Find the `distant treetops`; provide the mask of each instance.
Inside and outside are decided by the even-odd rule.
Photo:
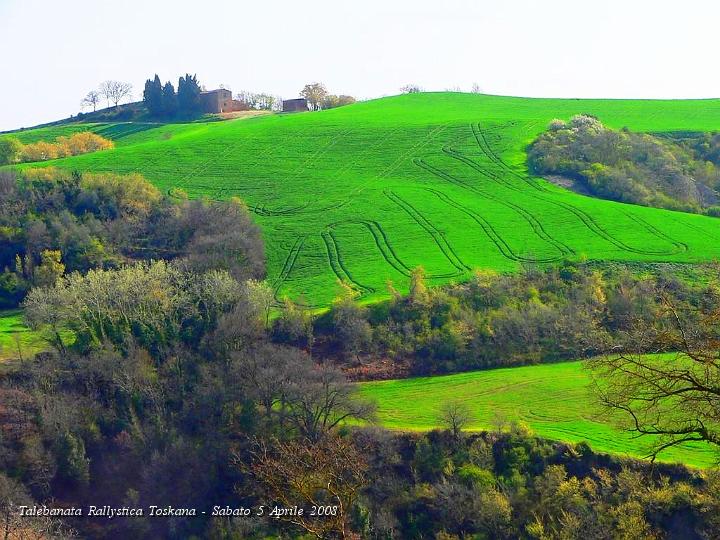
[[[324,84],[317,82],[305,85],[300,95],[307,100],[308,106],[313,110],[329,109],[349,104],[355,103],[357,99],[348,95],[335,95],[329,93]]]
[[[200,97],[201,89],[196,76],[188,74],[179,78],[177,92],[171,82],[161,83],[159,76],[155,74],[154,78],[146,81],[143,94],[143,100],[148,112],[151,116],[163,118],[171,118],[176,116],[191,117],[197,115],[201,112],[201,106]]]

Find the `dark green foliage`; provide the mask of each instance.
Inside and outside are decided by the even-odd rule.
[[[406,296],[396,294],[392,301],[374,305],[369,309],[358,306],[348,296],[336,301],[328,315],[317,320],[315,333],[319,343],[330,344],[351,358],[391,357],[398,366],[407,365],[412,374],[446,373],[491,367],[521,365],[589,357],[629,344],[628,331],[640,323],[666,324],[669,320],[661,300],[668,297],[694,320],[700,309],[711,310],[720,301],[716,292],[717,276],[713,267],[705,268],[711,283],[688,284],[674,277],[671,271],[656,270],[653,275],[642,275],[623,268],[606,267],[603,272],[583,263],[565,262],[558,267],[507,275],[479,272],[467,283],[442,288],[426,289],[416,287]]]
[[[89,460],[86,456],[84,440],[67,431],[59,439],[56,443],[55,451],[58,462],[58,475],[65,480],[83,485],[88,483],[89,479]]]
[[[542,133],[528,149],[528,162],[532,172],[539,175],[559,175],[577,181],[580,189],[596,196],[622,202],[693,212],[698,212],[717,204],[720,184],[720,171],[717,167],[719,139],[717,135],[706,135],[694,144],[679,144],[669,139],[645,134],[633,133],[628,130],[615,131],[605,127],[597,118],[587,115],[576,115],[567,124],[559,120],[553,120],[548,131]]]
[[[0,165],[12,164],[18,161],[22,147],[22,145],[18,139],[14,137],[4,137],[0,139]]]
[[[168,81],[162,88],[161,101],[161,113],[167,118],[172,118],[177,113],[178,107],[178,100],[172,83]]]
[[[163,106],[163,88],[158,75],[156,74],[153,80],[148,79],[145,84],[143,95],[143,100],[147,109],[149,114],[156,117],[161,115],[164,111]]]
[[[28,281],[23,279],[22,275],[11,271],[0,272],[0,309],[10,309],[18,306],[26,294],[29,287]]]
[[[371,468],[368,475],[374,479],[364,495],[363,508],[371,533],[362,538],[539,538],[548,539],[583,538],[590,540],[616,538],[692,538],[713,537],[717,519],[704,513],[720,510],[720,500],[714,491],[718,483],[717,473],[702,475],[662,465],[655,469],[594,454],[584,445],[561,445],[539,439],[517,426],[511,426],[507,432],[487,433],[465,437],[459,444],[449,433],[433,432],[423,435],[397,435],[371,430],[355,433],[354,437],[361,448],[371,449]]]
[[[648,538],[672,533],[681,537],[712,537],[720,510],[718,474],[690,472],[680,466],[655,465],[655,469],[594,454],[587,445],[557,444],[538,439],[520,425],[503,426],[504,432],[467,435],[460,430],[409,435],[337,425],[341,418],[366,419],[373,408],[359,400],[337,366],[317,363],[300,349],[274,345],[251,295],[234,295],[229,302],[219,302],[221,289],[203,290],[203,273],[156,261],[152,275],[170,277],[138,285],[127,277],[142,278],[152,269],[150,264],[136,264],[132,269],[96,271],[89,277],[62,278],[55,289],[71,281],[77,298],[91,285],[125,308],[120,316],[104,308],[88,314],[81,304],[43,311],[60,320],[84,320],[94,333],[106,336],[92,347],[76,347],[42,355],[0,381],[0,469],[24,485],[38,502],[53,496],[74,505],[111,504],[194,506],[208,514],[185,518],[112,519],[98,525],[82,518],[71,523],[85,536],[102,535],[121,538],[208,537],[221,533],[230,538],[300,537],[300,531],[275,520],[211,520],[212,505],[235,507],[268,504],[264,483],[245,472],[265,441],[323,441],[328,435],[350,441],[365,464],[356,508],[348,510],[350,526],[364,538],[484,538],[561,538],[569,530],[575,539]],[[327,318],[329,327],[352,320],[378,327],[387,316],[402,322],[411,345],[414,328],[426,332],[487,315],[467,308],[501,311],[509,305],[559,305],[559,295],[576,299],[593,292],[598,304],[610,291],[591,270],[566,264],[556,271],[513,277],[480,275],[471,283],[445,292],[425,289],[419,272],[410,295],[372,314],[344,299]],[[611,277],[618,289],[608,313],[619,328],[627,324],[626,313],[655,318],[653,299],[645,299],[644,282],[622,273]],[[693,289],[670,277],[658,276],[654,283],[691,303],[717,305],[713,288]],[[304,323],[287,323],[281,328],[302,328]],[[343,463],[333,456],[333,467],[343,471]],[[172,307],[156,312],[154,305]],[[303,333],[285,330],[287,336]]]
[[[42,282],[57,277],[43,262],[55,250],[60,251],[65,272],[86,272],[94,268],[115,268],[126,262],[156,259],[182,259],[190,269],[203,271],[213,267],[227,270],[240,280],[264,277],[264,250],[259,232],[241,203],[176,200],[162,194],[139,175],[83,174],[46,169],[33,174],[29,172],[17,177],[11,172],[0,172],[0,262],[0,307],[16,307],[31,285],[52,284]]]
[[[178,84],[177,98],[178,104],[178,109],[180,114],[188,116],[193,116],[199,114],[201,110],[200,95],[200,87],[196,75],[191,76],[187,73],[184,77],[180,77]]]

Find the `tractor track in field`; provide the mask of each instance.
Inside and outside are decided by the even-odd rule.
[[[396,270],[407,277],[411,275],[412,269],[401,260],[390,243],[385,232],[380,224],[373,220],[347,220],[334,223],[327,227],[333,229],[339,226],[348,225],[362,225],[366,227],[373,237],[377,247],[385,261]]]
[[[314,203],[310,202],[288,209],[268,210],[265,204],[253,206],[251,210],[259,215],[268,217],[277,216],[302,215],[325,212],[342,208],[353,201],[353,196],[364,189],[364,187],[359,187],[352,190],[343,200],[317,208],[308,208]],[[359,157],[347,163],[337,171],[333,178],[333,182],[337,182],[340,179],[357,164],[363,162],[363,157]],[[363,156],[379,147],[383,146],[389,138],[398,132],[401,128],[396,128],[382,138],[363,150],[359,156]],[[312,202],[318,202],[323,199],[318,199]]]
[[[430,131],[422,140],[400,155],[388,166],[379,173],[375,178],[375,180],[379,180],[385,177],[400,166],[408,156],[412,156],[416,151],[426,146],[439,134],[446,130],[450,126],[446,125],[439,125],[439,126]]]
[[[688,223],[682,220],[678,220],[675,218],[671,218],[674,222],[695,231],[716,241],[720,242],[720,236],[715,235],[704,229],[694,224]]]
[[[259,215],[267,217],[301,215],[305,215],[324,212],[339,209],[353,201],[351,199],[347,199],[340,202],[317,208],[308,208],[312,203],[308,202],[298,206],[284,209],[272,210],[266,210],[265,205],[261,205],[250,207],[252,211]]]
[[[453,156],[462,156],[462,161],[489,178],[508,188],[539,200],[565,209],[577,217],[590,231],[624,251],[641,255],[662,256],[676,255],[677,250],[646,250],[630,246],[621,240],[615,237],[598,224],[590,214],[571,204],[538,195],[533,195],[501,178],[499,174],[489,171],[470,158],[453,149],[447,149],[446,154]],[[492,162],[507,172],[518,178],[537,191],[545,193],[550,193],[545,187],[516,172],[508,165],[490,148],[479,124],[471,124],[471,128],[480,150]]]
[[[288,278],[294,266],[301,251],[307,236],[300,236],[294,243],[286,259],[279,275],[273,282],[274,298],[277,303],[282,302],[278,295],[280,288]]]
[[[574,254],[574,250],[560,241],[551,236],[535,216],[522,207],[496,196],[486,192],[429,164],[421,159],[415,159],[415,164],[440,178],[476,193],[484,198],[491,200],[516,212],[528,223],[538,237],[552,245],[559,251],[560,255],[553,260],[560,260],[562,257]]]
[[[404,263],[390,243],[386,233],[381,224],[374,220],[354,220],[350,219],[337,222],[329,225],[328,228],[333,229],[340,226],[347,225],[362,225],[366,227],[374,238],[375,243],[383,258],[391,266],[397,271],[409,278],[412,273],[412,268]],[[462,272],[440,273],[426,273],[427,279],[436,279],[457,277],[466,273],[468,271],[464,270]]]
[[[684,242],[677,241],[642,218],[627,211],[622,211],[626,216],[637,223],[642,227],[646,229],[649,233],[674,245],[676,249],[675,253],[687,252],[689,248]]]
[[[184,175],[178,182],[181,188],[194,178],[211,168],[212,165],[218,163],[240,147],[243,141],[235,141],[222,146],[219,154],[213,156],[203,161]],[[268,155],[273,153],[277,148],[285,144],[285,140],[291,136],[285,136],[275,144],[267,145],[266,149],[256,156],[256,161],[262,159]],[[216,193],[219,196],[231,188],[215,186],[208,186],[209,191]]]
[[[426,218],[411,204],[403,199],[398,195],[390,190],[383,190],[384,195],[397,205],[403,210],[430,235],[434,242],[448,261],[453,266],[458,270],[457,275],[462,275],[473,268],[465,264],[446,239],[445,233],[435,226]],[[441,277],[451,277],[444,275]]]
[[[538,191],[549,192],[546,188],[538,183],[533,181],[526,176],[518,173],[511,167],[494,151],[489,143],[483,130],[480,126],[480,123],[472,123],[470,127],[479,148],[490,160],[498,166],[529,185]]]
[[[473,220],[482,228],[486,235],[495,245],[503,256],[511,261],[539,263],[553,262],[561,259],[561,257],[541,258],[528,257],[517,255],[509,245],[495,229],[490,222],[478,213],[468,208],[452,199],[446,194],[440,191],[430,188],[423,188],[428,192],[432,193],[443,202],[453,207],[467,215]]]
[[[321,233],[326,246],[328,258],[331,268],[339,280],[347,284],[359,293],[359,297],[375,292],[374,288],[363,285],[354,279],[348,268],[344,264],[335,236],[331,228]]]

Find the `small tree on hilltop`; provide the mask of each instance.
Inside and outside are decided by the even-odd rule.
[[[317,83],[307,84],[300,93],[301,96],[305,98],[310,106],[311,110],[317,111],[321,108],[323,101],[328,94],[326,87],[321,83],[315,82]]]
[[[346,95],[337,95],[329,94],[323,99],[322,108],[325,109],[329,109],[351,104],[356,102],[356,99],[354,97]]]
[[[81,106],[85,107],[85,106],[93,108],[94,113],[98,104],[100,100],[100,96],[99,92],[95,90],[90,90],[81,102]]]
[[[422,90],[420,86],[416,84],[408,84],[400,88],[402,93],[408,94],[413,93],[420,93]]]
[[[116,109],[122,100],[131,95],[132,91],[132,85],[129,83],[111,80],[107,80],[100,85],[100,93],[105,97],[108,102],[108,106],[112,102]]]

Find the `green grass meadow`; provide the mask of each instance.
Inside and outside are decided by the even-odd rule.
[[[720,130],[720,100],[661,101],[529,99],[454,93],[428,93],[391,97],[315,113],[280,114],[229,121],[185,124],[91,124],[93,131],[116,139],[116,149],[44,163],[84,171],[140,172],[165,191],[180,187],[192,197],[227,198],[237,196],[247,201],[264,233],[270,280],[279,299],[287,295],[314,307],[326,307],[338,291],[337,280],[348,282],[366,302],[387,296],[388,279],[400,290],[406,289],[410,269],[422,264],[432,285],[464,280],[478,267],[512,272],[525,263],[548,264],[561,260],[585,257],[593,260],[695,262],[717,258],[720,254],[720,219],[616,203],[580,196],[527,175],[524,147],[554,118],[567,118],[576,113],[592,113],[612,127],[654,132]],[[36,130],[53,139],[58,129],[80,129],[74,125]],[[20,133],[25,140],[38,136],[30,130]]]
[[[475,417],[471,430],[491,430],[496,428],[497,419],[524,422],[536,435],[549,439],[575,443],[587,441],[594,451],[633,457],[647,456],[648,439],[635,437],[620,427],[619,420],[598,412],[600,408],[590,392],[590,375],[581,362],[570,362],[488,370],[442,376],[360,383],[360,394],[377,402],[379,425],[395,430],[422,431],[440,427],[438,408],[445,400],[454,399],[468,403]],[[708,445],[688,444],[666,450],[658,457],[659,461],[678,462],[697,467],[708,467],[717,464],[718,454]]]
[[[21,355],[27,359],[37,352],[47,348],[47,343],[43,338],[40,333],[33,331],[24,324],[22,310],[5,310],[0,312],[0,361],[6,361],[12,359],[18,359]]]

